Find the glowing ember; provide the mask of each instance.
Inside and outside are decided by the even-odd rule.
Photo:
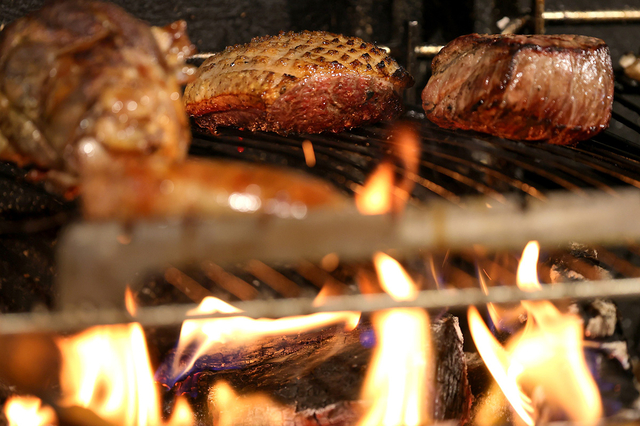
[[[350,330],[356,327],[360,317],[360,313],[354,312],[335,312],[333,313],[321,313],[304,316],[290,317],[279,319],[253,319],[248,317],[240,316],[202,320],[190,320],[183,323],[173,366],[173,377],[177,379],[190,370],[198,358],[208,353],[213,353],[221,345],[235,344],[264,337],[298,333],[344,322],[346,329]],[[206,297],[195,310],[190,311],[190,314],[217,313],[240,313],[238,309],[214,297]]]
[[[58,345],[63,356],[61,375],[62,406],[79,406],[87,408],[106,420],[118,425],[129,426],[154,426],[159,425],[184,426],[193,424],[193,416],[185,402],[177,402],[173,417],[167,424],[161,420],[160,398],[154,382],[143,332],[139,324],[96,327],[75,336],[58,340]]]
[[[378,342],[364,385],[362,398],[371,405],[367,413],[360,422],[360,426],[395,426],[399,425],[416,426],[429,423],[429,407],[427,393],[431,372],[427,364],[430,357],[429,317],[423,309],[393,309],[376,313],[372,318]],[[387,255],[378,252],[373,259],[383,288],[396,300],[412,300],[417,292],[416,286],[398,263]]]
[[[57,425],[58,423],[54,410],[51,407],[42,405],[42,401],[38,398],[30,396],[13,396],[8,399],[5,404],[4,411],[10,426],[42,426]]]
[[[314,150],[312,142],[308,140],[304,140],[302,143],[303,152],[305,159],[306,165],[309,167],[314,167],[316,163],[316,159]]]
[[[559,409],[574,421],[587,425],[595,424],[603,412],[597,387],[588,370],[582,350],[583,344],[583,333],[581,320],[574,315],[562,314],[552,303],[545,301],[522,301],[529,316],[524,330],[510,341],[506,348],[502,347],[489,331],[475,308],[469,308],[469,322],[472,336],[481,356],[515,411],[526,424],[534,425],[538,414],[534,408],[541,405],[551,409]],[[522,290],[534,291],[540,288],[536,268],[539,251],[537,243],[533,242],[526,246],[518,268],[517,283]]]

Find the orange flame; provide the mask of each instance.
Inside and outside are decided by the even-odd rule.
[[[31,396],[12,396],[5,402],[4,412],[8,420],[10,426],[44,426],[57,425],[58,423],[54,410],[49,406],[43,406],[42,402],[39,398]]]
[[[239,395],[225,382],[217,382],[210,390],[208,399],[211,405],[210,409],[213,419],[213,424],[217,426],[252,425],[274,426],[288,424],[294,417],[294,413],[291,408],[274,401],[267,396],[262,394]]]
[[[58,344],[63,357],[61,376],[62,406],[81,406],[89,409],[107,421],[124,426],[144,426],[159,425],[184,426],[193,424],[193,416],[186,402],[178,401],[172,419],[167,423],[161,422],[160,398],[153,378],[143,331],[138,323],[126,325],[95,327],[73,337],[59,339]]]
[[[135,317],[137,313],[137,306],[134,293],[133,292],[129,286],[127,284],[125,291],[124,299],[125,301],[125,306],[127,310],[132,317]]]
[[[219,345],[239,343],[263,337],[297,333],[319,328],[343,322],[347,331],[357,327],[360,317],[360,312],[334,312],[276,319],[254,319],[242,316],[201,320],[188,320],[183,323],[173,366],[174,378],[178,378],[191,369],[197,359],[203,355],[215,350]],[[239,309],[214,297],[206,297],[197,308],[189,312],[189,314],[220,313],[240,313]],[[185,362],[183,357],[187,349],[195,343],[197,347]]]
[[[426,394],[431,373],[427,365],[430,354],[429,317],[423,309],[393,309],[376,313],[372,318],[378,341],[376,350],[364,384],[362,396],[371,406],[360,422],[359,426],[394,426],[399,425],[418,426],[429,422],[429,412],[428,399]],[[383,253],[377,253],[373,258],[383,288],[396,300],[412,300],[417,295],[417,288],[398,262]]]
[[[404,124],[395,128],[389,141],[388,152],[382,161],[367,179],[364,186],[356,192],[355,199],[356,206],[360,213],[366,215],[384,214],[390,212],[399,213],[403,210],[416,182],[416,176],[419,166],[421,151],[421,142],[416,130],[411,126]],[[396,176],[396,169],[400,172]]]
[[[583,335],[581,320],[573,315],[560,313],[554,305],[547,301],[523,301],[522,305],[528,313],[528,320],[522,333],[512,339],[506,348],[502,347],[489,331],[477,310],[471,307],[468,314],[471,333],[481,356],[516,413],[528,426],[535,424],[536,414],[531,395],[543,395],[546,406],[559,409],[574,421],[587,425],[595,424],[603,412],[597,387],[589,371],[582,351]],[[530,242],[525,249],[518,268],[517,281],[519,288],[528,291],[534,291],[540,288],[536,270],[539,248],[537,242]]]
[[[516,325],[520,326],[524,320],[520,320],[526,316],[526,311],[521,304],[506,307],[502,305],[498,305],[491,303],[487,303],[487,310],[492,321],[496,329],[502,331]],[[478,271],[479,282],[482,290],[485,294],[488,294],[488,288],[482,272]]]
[[[386,162],[382,162],[368,178],[363,188],[355,196],[355,200],[356,206],[360,212],[365,215],[385,214],[392,209],[392,196],[394,185],[394,166],[390,163]]]

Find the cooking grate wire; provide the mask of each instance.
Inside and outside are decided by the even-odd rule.
[[[516,142],[470,132],[455,131],[438,128],[426,120],[418,108],[410,108],[404,119],[417,126],[422,140],[420,169],[417,175],[404,174],[417,183],[413,195],[414,202],[423,203],[436,196],[459,204],[461,195],[484,195],[501,202],[504,194],[516,192],[543,199],[546,192],[561,189],[584,195],[586,189],[595,189],[614,195],[618,187],[631,185],[640,188],[640,144],[618,135],[611,129],[573,147],[559,146],[542,143]],[[352,193],[391,149],[390,125],[378,124],[336,134],[302,135],[281,136],[273,133],[258,132],[253,133],[235,129],[221,129],[215,137],[195,128],[191,153],[196,155],[231,158],[296,168],[326,179],[347,193]],[[640,126],[626,116],[614,111],[611,127],[619,127],[616,123],[640,135]],[[635,119],[640,120],[640,106],[618,92],[615,99],[616,109],[619,104],[635,115]],[[306,139],[313,144],[316,160],[315,166],[310,168],[306,165],[302,144]]]

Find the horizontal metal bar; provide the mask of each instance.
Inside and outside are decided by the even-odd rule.
[[[574,22],[587,22],[610,21],[631,21],[640,20],[640,10],[601,10],[599,11],[546,11],[542,12],[542,18],[546,21],[561,21],[569,23]]]
[[[552,193],[543,201],[520,197],[506,198],[504,204],[483,197],[463,199],[460,206],[437,200],[424,207],[407,208],[402,216],[380,215],[363,217],[353,207],[337,211],[312,211],[303,219],[285,219],[254,214],[249,214],[199,222],[194,220],[154,223],[143,222],[127,227],[119,223],[78,223],[68,228],[61,237],[58,254],[58,288],[60,307],[67,309],[79,305],[119,307],[123,305],[125,287],[139,282],[141,274],[162,270],[169,265],[195,264],[210,260],[223,267],[254,259],[267,263],[322,259],[327,253],[334,253],[344,261],[368,259],[376,251],[397,250],[398,254],[414,253],[418,250],[465,249],[477,244],[489,248],[522,249],[529,240],[539,240],[542,245],[554,245],[577,241],[586,244],[626,243],[631,240],[640,240],[640,191],[634,188],[622,190],[613,195],[600,192]]]
[[[325,304],[317,306],[312,298],[264,300],[241,302],[234,304],[244,312],[237,314],[213,314],[187,315],[188,311],[195,308],[195,304],[183,305],[170,305],[154,307],[140,307],[134,318],[126,310],[104,308],[92,310],[73,310],[54,312],[8,314],[0,315],[0,333],[5,335],[41,332],[70,332],[94,326],[133,322],[137,322],[146,327],[171,326],[180,325],[184,320],[195,319],[232,317],[239,315],[254,318],[277,318],[325,312],[358,311],[367,313],[385,309],[415,307],[430,310],[440,310],[446,308],[463,308],[491,303],[513,303],[525,300],[576,300],[591,299],[600,297],[617,298],[640,296],[640,278],[563,283],[543,286],[541,290],[533,292],[523,291],[516,287],[491,287],[486,295],[480,288],[462,289],[432,290],[421,291],[413,301],[396,301],[386,294],[362,295],[350,295],[328,298]]]

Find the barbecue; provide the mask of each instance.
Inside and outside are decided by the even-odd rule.
[[[631,366],[635,351],[633,302],[638,293],[640,226],[637,221],[640,151],[636,149],[639,111],[633,81],[617,80],[610,128],[572,147],[511,141],[483,134],[439,128],[425,119],[422,108],[407,103],[402,129],[384,122],[337,133],[283,135],[219,127],[214,135],[195,126],[189,153],[209,161],[233,159],[252,164],[265,162],[314,175],[340,192],[338,209],[303,209],[272,204],[272,216],[250,213],[255,188],[233,190],[244,214],[215,218],[194,215],[186,219],[73,221],[77,208],[25,179],[27,172],[7,163],[3,183],[15,195],[21,214],[6,215],[4,244],[20,259],[30,259],[35,270],[21,271],[13,280],[32,287],[36,275],[45,291],[23,293],[2,283],[1,292],[15,291],[20,297],[1,299],[7,313],[0,317],[0,378],[13,386],[0,385],[0,399],[12,395],[4,409],[12,420],[29,404],[33,413],[41,403],[44,419],[51,419],[51,408],[61,424],[195,424],[312,424],[427,424],[447,419],[474,424],[568,421],[584,423],[637,416],[638,393]],[[84,399],[74,375],[96,378],[92,397]],[[356,210],[385,191],[393,192],[367,216]],[[38,264],[55,250],[55,295],[49,288],[53,269]],[[522,327],[528,317],[520,346],[504,343]],[[540,341],[559,330],[571,331],[571,339]],[[124,383],[133,393],[118,395],[107,391]],[[553,380],[560,381],[570,398],[562,401]],[[480,319],[466,312],[470,305],[479,307]],[[492,367],[490,347],[501,361]],[[528,241],[534,239],[541,242],[540,254]],[[33,309],[39,302],[54,307],[58,309]],[[549,379],[536,368],[556,372]],[[38,205],[23,200],[33,193]],[[529,352],[528,344],[548,351]],[[291,323],[296,332],[281,331]],[[395,388],[402,379],[409,387]],[[41,401],[24,398],[29,393]]]

